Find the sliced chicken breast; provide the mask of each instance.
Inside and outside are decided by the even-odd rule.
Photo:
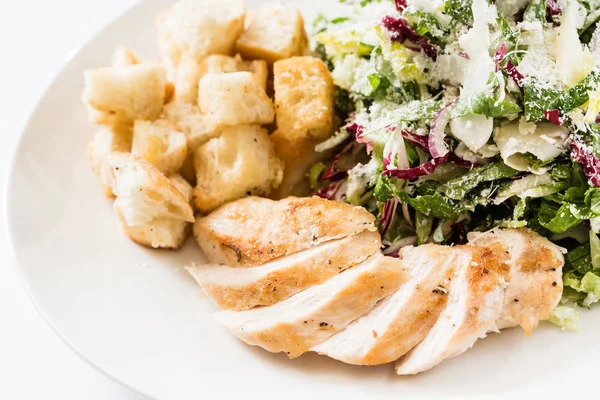
[[[208,216],[197,220],[194,229],[195,238],[211,263],[228,265],[234,267],[246,267],[264,264],[276,258],[312,248],[327,241],[342,238],[365,231],[376,231],[374,216],[363,208],[315,197],[309,198],[298,198],[292,197],[278,201],[254,197],[249,197],[223,206]]]
[[[378,232],[365,231],[345,238],[329,241],[311,249],[276,259],[263,265],[249,268],[236,268],[223,265],[214,265],[192,266],[188,270],[205,292],[220,309],[240,311],[247,310],[257,306],[268,306],[284,300],[305,289],[324,282],[343,271],[362,262],[374,254],[380,252],[381,240]]]
[[[560,300],[563,292],[562,270],[564,259],[561,249],[547,239],[528,229],[496,229],[486,233],[470,233],[469,238],[471,244],[487,246],[497,244],[503,247],[507,255],[507,262],[510,267],[510,284],[507,288],[505,302],[498,323],[500,329],[517,326],[521,326],[528,336],[537,327],[540,321],[548,319]]]
[[[447,304],[436,322],[422,342],[397,363],[396,372],[400,375],[416,374],[430,369],[444,360],[461,354],[473,346],[478,339],[485,337],[488,332],[496,329],[496,321],[500,315],[504,299],[505,277],[508,272],[508,266],[501,262],[499,247],[459,246],[455,248],[458,254],[455,260],[456,270],[449,289]]]
[[[344,330],[312,348],[316,352],[347,363],[359,365],[378,365],[395,361],[423,340],[437,320],[447,301],[447,290],[457,267],[459,252],[453,247],[426,245],[427,246],[405,248],[400,252],[401,261],[408,270],[410,275],[409,281],[396,292],[378,305],[368,314],[355,321]]]
[[[370,311],[378,302],[397,290],[406,279],[407,274],[399,260],[377,254],[359,265],[336,276],[324,284],[315,286],[273,306],[257,308],[242,312],[225,311],[217,314],[216,319],[240,339],[248,344],[259,346],[271,352],[284,352],[291,358],[297,357],[344,328],[351,322]]]

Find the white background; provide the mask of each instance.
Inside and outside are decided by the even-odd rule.
[[[0,177],[3,190],[0,202],[2,206],[0,243],[0,399],[13,400],[29,399],[92,400],[104,399],[125,400],[140,398],[114,383],[81,360],[64,345],[41,318],[30,301],[17,276],[8,247],[4,218],[6,177],[8,173],[14,147],[31,111],[46,87],[71,53],[117,16],[134,4],[137,0],[24,0],[14,1],[0,0]]]

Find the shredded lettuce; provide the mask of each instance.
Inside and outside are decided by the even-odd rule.
[[[589,307],[600,300],[600,122],[600,33],[596,33],[600,19],[600,0],[578,0],[579,6],[567,10],[561,2],[543,0],[496,2],[489,0],[441,0],[437,1],[345,0],[345,13],[317,19],[314,30],[315,51],[332,71],[335,87],[335,103],[340,129],[317,147],[321,151],[332,151],[331,159],[315,164],[307,176],[312,188],[321,195],[366,207],[380,222],[387,254],[395,254],[402,246],[428,243],[465,244],[467,232],[482,232],[498,227],[531,229],[566,250],[563,274],[564,300],[549,320],[567,330],[577,329],[577,311],[566,303]],[[437,123],[447,113],[450,119],[447,128]],[[485,63],[484,72],[474,76],[478,63]],[[450,152],[439,152],[440,137]],[[569,54],[579,55],[570,63]]]
[[[489,118],[497,118],[509,115],[514,115],[518,114],[522,111],[519,105],[515,103],[507,101],[498,101],[492,97],[485,93],[475,93],[460,98],[457,104],[452,110],[451,117],[453,119],[459,118],[466,115],[475,114],[483,115]]]
[[[572,307],[564,306],[559,306],[555,308],[555,309],[549,319],[550,322],[566,330],[574,332],[579,332],[579,315],[576,310]]]
[[[467,173],[444,184],[441,190],[448,198],[456,200],[462,200],[470,191],[474,189],[482,183],[513,177],[519,174],[519,172],[501,162],[493,164],[489,164],[485,166],[473,169]]]

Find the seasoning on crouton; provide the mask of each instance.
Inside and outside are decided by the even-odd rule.
[[[185,133],[178,131],[174,125],[167,120],[147,121],[141,120],[137,120],[134,125],[133,132],[132,154],[140,157],[153,164],[156,168],[167,176],[171,176],[179,171],[186,158],[188,146],[187,139]]]
[[[106,175],[111,177],[113,193],[117,196],[114,205],[114,209],[126,234],[135,242],[148,247],[174,249],[179,248],[189,235],[191,227],[190,223],[194,221],[193,211],[184,195],[178,190],[174,184],[151,164],[144,160],[131,154],[119,153],[111,153],[105,157],[102,167]]]
[[[199,63],[206,56],[210,54],[231,54],[238,38],[243,31],[246,11],[244,0],[181,0],[171,8],[160,13],[157,17],[156,22],[158,29],[158,43],[160,56],[166,66],[169,80],[175,81],[176,72],[183,54]]]
[[[327,138],[333,130],[334,112],[334,86],[330,71],[321,60],[313,57],[296,57],[274,63],[274,72],[275,100],[277,124],[278,128],[288,139],[293,140],[303,137],[311,137],[317,139]]]
[[[246,29],[238,40],[236,49],[244,59],[264,59],[271,63],[294,56],[303,55],[307,40],[304,28],[304,23],[301,13],[293,6],[274,3],[266,5],[257,11]]]
[[[105,125],[131,124],[137,119],[154,120],[159,117],[163,107],[166,93],[166,79],[164,67],[160,64],[150,63],[145,63],[122,68],[102,68],[87,70],[85,74],[85,87],[83,93],[83,99],[90,110],[90,118],[92,122]]]
[[[194,162],[197,175],[197,185],[194,192],[195,201],[199,211],[203,213],[208,213],[227,202],[251,195],[267,195],[280,184],[283,176],[283,162],[276,157],[273,146],[265,130],[255,125],[241,125],[223,130],[220,137],[211,140],[195,151]]]
[[[113,55],[111,64],[113,68],[123,68],[139,64],[141,60],[136,55],[124,46],[118,46]]]
[[[264,90],[257,82],[253,74],[249,72],[235,72],[237,73],[207,74],[201,79],[199,87],[199,108],[218,126],[233,126],[245,124],[257,124],[261,125],[273,122],[275,115],[273,103]]]
[[[126,153],[131,151],[132,141],[132,133],[130,127],[117,125],[109,128],[108,127],[97,132],[88,147],[88,158],[93,171],[97,176],[103,189],[105,196],[109,198],[113,197],[111,177],[103,174],[102,164],[105,156],[113,152],[122,152]]]

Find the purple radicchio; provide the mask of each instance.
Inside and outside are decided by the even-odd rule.
[[[396,217],[396,213],[397,209],[399,203],[397,199],[393,199],[384,203],[380,219],[380,227],[381,235],[384,236],[388,231],[392,225]]]
[[[505,70],[507,73],[519,88],[523,93],[524,80],[524,76],[518,71],[516,67],[512,62],[513,61],[508,60],[505,66]]]
[[[441,109],[431,123],[431,128],[428,140],[428,147],[431,154],[434,158],[441,158],[447,156],[450,150],[448,145],[445,140],[446,136],[445,131],[446,126],[449,124],[451,117],[451,112],[457,102],[454,101]]]
[[[583,171],[591,184],[597,187],[600,187],[600,160],[588,147],[581,139],[574,139],[571,143],[571,159],[583,166]]]
[[[554,17],[559,15],[563,12],[560,6],[556,1],[557,0],[547,0],[546,3],[546,18],[547,22],[553,23],[557,26],[556,20],[555,22]]]
[[[350,152],[354,144],[355,143],[350,143],[335,156],[330,165],[325,171],[322,176],[322,180],[333,182],[342,180],[347,177],[347,170],[339,169],[338,170],[337,165],[343,156]]]
[[[443,164],[448,160],[450,153],[448,153],[444,156],[439,158],[434,158],[421,165],[417,167],[406,169],[389,169],[385,167],[385,161],[384,164],[384,170],[381,174],[388,177],[393,177],[398,179],[409,180],[415,179],[419,177],[429,175],[433,173],[439,166]]]
[[[502,43],[501,47],[499,49],[495,54],[493,58],[496,68],[496,72],[500,71],[501,67],[501,63],[504,59],[506,55],[507,47],[506,48],[506,43]]]
[[[403,12],[407,7],[407,0],[395,0],[395,2],[396,8],[398,12]]]
[[[564,123],[564,119],[562,118],[559,110],[557,109],[553,109],[551,110],[545,110],[543,114],[545,119],[553,124],[560,126]]]
[[[402,136],[409,142],[414,145],[427,152],[429,152],[428,138],[429,137],[416,134],[407,130],[403,130],[402,132]]]
[[[390,15],[385,15],[382,20],[381,25],[389,31],[390,36],[390,40],[404,44],[408,48],[414,51],[419,51],[423,50],[432,60],[436,61],[438,54],[436,47],[425,37],[418,34],[408,23],[404,18],[397,18]]]
[[[314,195],[325,199],[331,200],[335,199],[344,181],[340,179],[340,181],[330,183],[328,186],[320,188],[318,191],[314,193]]]

